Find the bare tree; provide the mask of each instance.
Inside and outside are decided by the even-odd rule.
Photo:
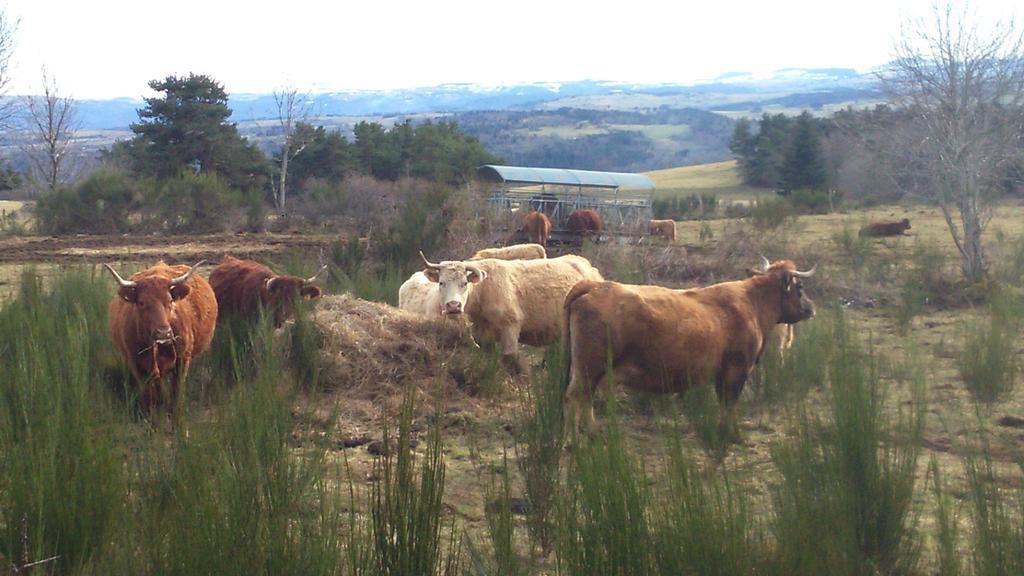
[[[0,128],[8,128],[11,119],[17,111],[16,101],[7,96],[11,80],[10,63],[14,50],[15,36],[18,25],[18,20],[12,21],[3,10],[0,10]]]
[[[283,87],[273,93],[278,112],[278,120],[283,132],[284,138],[280,153],[280,163],[278,179],[275,185],[275,203],[280,213],[284,211],[287,194],[287,179],[289,162],[305,149],[309,142],[296,139],[296,124],[307,119],[311,110],[311,106],[308,93],[300,94],[295,87]]]
[[[933,8],[930,21],[921,20],[908,24],[895,46],[895,61],[883,81],[891,100],[909,120],[907,149],[914,155],[914,161],[907,164],[917,172],[909,181],[918,183],[920,190],[939,204],[954,242],[962,257],[962,271],[968,281],[978,281],[985,276],[986,262],[981,240],[1006,168],[1021,151],[1020,140],[1024,123],[1022,108],[1024,102],[1024,37],[1011,19],[983,27],[969,7],[958,10],[948,5]]]
[[[31,135],[33,143],[28,146],[27,155],[38,179],[42,181],[50,191],[64,180],[69,167],[69,160],[78,129],[76,101],[70,96],[62,96],[56,83],[47,73],[44,67],[42,74],[43,78],[43,94],[39,96],[25,96],[25,103],[27,130]]]

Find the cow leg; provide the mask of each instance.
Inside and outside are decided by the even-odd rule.
[[[172,383],[170,405],[170,409],[176,412],[181,401],[181,391],[183,390],[187,377],[190,365],[190,359],[186,358],[181,361],[173,376]]]
[[[513,374],[518,375],[524,371],[524,366],[518,354],[519,329],[516,325],[515,327],[508,327],[502,330],[501,337],[502,360]]]
[[[585,421],[585,425],[588,432],[594,428],[593,395],[594,391],[589,384],[589,379],[580,374],[574,367],[570,382],[566,390],[565,397],[563,421],[563,435],[566,440],[570,440],[582,433],[581,420]]]
[[[716,388],[720,402],[724,404],[719,424],[719,430],[722,437],[733,443],[739,443],[741,439],[739,433],[737,422],[736,405],[750,372],[748,368],[734,364],[726,366]]]

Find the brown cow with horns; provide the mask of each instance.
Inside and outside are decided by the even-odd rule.
[[[233,314],[245,317],[254,317],[262,308],[273,312],[274,327],[280,327],[284,321],[292,317],[294,302],[300,297],[307,299],[315,299],[321,296],[320,288],[310,284],[327,269],[326,264],[310,278],[305,279],[293,276],[275,274],[269,267],[251,260],[243,260],[230,256],[225,256],[223,260],[211,271],[210,280],[222,317]]]
[[[813,303],[803,292],[801,280],[815,273],[798,271],[792,261],[784,260],[770,264],[763,259],[762,269],[750,269],[751,277],[745,280],[721,283],[704,288],[676,290],[655,286],[626,285],[613,282],[581,281],[565,297],[564,342],[566,346],[566,427],[574,426],[578,431],[581,417],[593,424],[592,398],[599,388],[607,389],[609,381],[632,388],[657,392],[683,392],[693,386],[714,381],[720,399],[732,404],[739,396],[746,380],[761,353],[767,335],[777,323],[793,324],[814,315]]]
[[[108,324],[112,339],[124,357],[136,381],[143,387],[140,398],[141,405],[149,410],[161,400],[163,375],[173,371],[169,409],[173,410],[174,404],[186,379],[190,363],[197,356],[209,348],[213,336],[218,310],[214,294],[208,282],[194,273],[203,261],[191,267],[183,265],[170,266],[161,261],[148,269],[135,273],[126,281],[109,265],[104,264],[120,285],[108,308]]]

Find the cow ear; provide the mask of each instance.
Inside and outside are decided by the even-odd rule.
[[[178,284],[171,287],[170,292],[172,299],[176,301],[187,297],[191,290],[187,284],[183,283],[182,284]]]
[[[316,299],[320,297],[322,293],[320,288],[316,286],[303,286],[300,292],[303,298],[309,300]]]
[[[118,289],[118,296],[127,302],[132,303],[137,303],[137,288],[133,286],[125,287],[127,286],[123,286]]]
[[[789,292],[792,288],[795,283],[795,277],[788,273],[782,274],[782,286],[784,291]]]
[[[427,268],[423,270],[424,274],[429,281],[435,283],[439,283],[439,271],[435,269],[431,268]]]
[[[482,270],[467,270],[467,280],[471,283],[478,283],[486,278],[486,272]]]

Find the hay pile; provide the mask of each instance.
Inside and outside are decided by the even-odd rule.
[[[468,364],[467,356],[477,353],[466,330],[460,322],[433,320],[383,304],[358,299],[348,295],[324,296],[317,304],[314,320],[323,341],[319,355],[321,384],[327,389],[341,389],[358,396],[393,395],[410,382],[418,386],[429,384],[446,388],[455,383],[451,371],[453,367]]]

